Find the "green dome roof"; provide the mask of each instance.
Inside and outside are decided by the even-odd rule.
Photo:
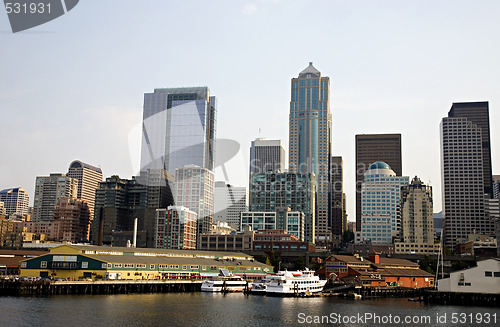
[[[391,168],[388,164],[384,162],[378,161],[379,162],[372,163],[369,168],[370,169],[391,169]]]

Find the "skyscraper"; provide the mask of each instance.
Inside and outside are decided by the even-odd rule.
[[[54,207],[54,218],[52,221],[52,232],[51,234],[54,239],[58,241],[67,241],[75,243],[77,242],[88,241],[89,236],[90,218],[90,209],[86,200],[84,200],[73,198],[61,198]]]
[[[401,134],[362,134],[355,137],[356,167],[356,230],[361,230],[361,186],[364,179],[364,173],[373,162],[381,161],[387,163],[395,173],[397,177],[402,175],[401,137]]]
[[[409,178],[405,176],[397,176],[388,164],[383,162],[376,162],[371,164],[365,174],[361,189],[362,206],[361,229],[357,234],[357,242],[367,239],[371,240],[372,244],[392,244],[394,239],[399,236],[401,227],[400,212],[401,187],[409,184]]]
[[[322,77],[320,72],[310,62],[308,67],[299,73],[299,77],[291,79],[291,96],[289,122],[289,172],[308,173],[313,173],[316,178],[317,216],[316,215],[315,233],[317,241],[328,241],[331,235],[331,231],[328,224],[329,216],[329,168],[331,145],[331,127],[332,119],[330,111],[330,101],[329,96],[330,81],[328,77]]]
[[[277,172],[283,172],[285,168],[285,151],[281,140],[271,140],[263,138],[258,138],[251,142],[250,155],[250,174],[255,173],[264,173],[268,171]]]
[[[103,175],[101,169],[82,162],[78,160],[74,160],[70,165],[68,171],[67,176],[78,180],[77,198],[87,201],[90,211],[90,219],[93,219],[94,210],[95,194],[96,190],[99,186],[99,183],[103,181]]]
[[[423,184],[419,178],[415,176],[410,184],[401,188],[401,233],[400,237],[403,242],[395,242],[395,249],[396,253],[408,253],[427,254],[439,252],[439,244],[434,244],[435,233],[434,224],[432,188],[433,187]]]
[[[304,213],[304,237],[305,241],[313,243],[315,239],[315,189],[316,191],[314,175],[311,173],[278,173],[268,172],[264,174],[252,174],[249,193],[250,199],[250,203],[249,207],[251,212],[276,212],[277,226],[284,228],[287,224],[285,220],[289,211]]]
[[[481,139],[482,159],[484,186],[484,194],[488,194],[489,198],[493,197],[493,184],[492,173],[491,150],[490,141],[489,106],[489,102],[467,102],[463,103],[453,103],[447,117],[453,117],[457,118],[461,117],[466,118],[478,127],[481,132]]]
[[[57,202],[62,198],[77,198],[78,180],[67,176],[63,174],[50,174],[50,176],[37,177],[36,180],[34,202],[34,210],[33,221],[36,222],[44,221],[48,222],[52,221],[53,217],[54,208]]]
[[[485,186],[485,182],[489,184],[492,179],[484,176],[484,174],[491,174],[491,162],[489,153],[489,127],[488,117],[483,115],[488,112],[488,107],[487,103],[454,103],[447,117],[443,118],[440,126],[441,132],[441,141],[443,200],[443,231],[444,245],[453,251],[458,238],[468,238],[468,234],[477,234],[494,235],[494,225],[484,203],[492,196],[492,186]],[[487,127],[488,131],[482,129]],[[485,141],[483,137],[488,137]]]
[[[16,213],[22,215],[27,215],[29,206],[29,197],[27,192],[24,188],[21,187],[17,188],[5,189],[0,192],[0,202],[4,202],[4,208],[7,215]]]
[[[175,175],[175,205],[187,208],[197,214],[197,228],[198,236],[202,233],[208,233],[211,228],[213,216],[214,182],[214,175],[211,170],[194,165],[188,165],[183,168],[177,168]]]
[[[330,195],[330,217],[329,226],[331,226],[334,246],[336,247],[340,246],[343,234],[347,229],[347,217],[345,204],[346,204],[345,194],[343,191],[343,159],[339,156],[334,156],[331,158],[330,169],[330,188],[331,186]]]
[[[161,169],[174,173],[175,169],[194,164],[200,167],[214,170],[214,166],[216,123],[216,98],[210,95],[208,87],[194,87],[192,88],[167,88],[155,89],[153,93],[145,93],[144,100],[142,134],[141,165],[141,171],[148,168]]]
[[[215,182],[214,195],[214,213],[213,220],[225,222],[229,224],[234,228],[239,229],[240,223],[240,213],[243,212],[248,211],[248,189],[245,187],[236,187],[221,181]]]

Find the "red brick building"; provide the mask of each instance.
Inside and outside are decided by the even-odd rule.
[[[254,240],[253,245],[255,251],[262,251],[266,252],[270,251],[277,252],[315,252],[317,247],[307,242],[301,241],[294,235],[288,234],[286,230],[259,230],[254,236]]]
[[[434,275],[420,269],[418,265],[408,260],[402,259],[379,257],[379,255],[371,255],[368,259],[358,256],[351,256],[336,255],[326,258],[325,263],[324,274],[326,278],[334,278],[367,286],[395,286],[412,288],[431,287],[434,285]]]

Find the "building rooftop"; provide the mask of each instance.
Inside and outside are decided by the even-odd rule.
[[[314,67],[312,62],[309,62],[309,66],[299,73],[299,77],[300,77],[305,74],[313,74],[319,76],[320,74],[320,72]]]
[[[391,168],[388,164],[384,162],[378,161],[379,162],[375,162],[370,165],[369,169],[391,169]]]

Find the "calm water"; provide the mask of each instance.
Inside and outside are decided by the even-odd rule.
[[[0,297],[0,326],[178,326],[215,326],[219,327],[234,326],[305,326],[307,319],[314,321],[314,316],[329,316],[332,320],[323,322],[338,326],[437,326],[500,326],[500,309],[492,308],[437,306],[424,305],[418,302],[410,302],[405,299],[349,300],[330,298],[281,298],[235,294],[183,293],[181,294],[147,294],[84,296],[55,296],[47,298],[32,298]],[[382,319],[389,319],[388,315],[405,317],[410,315],[413,320],[423,316],[430,316],[431,323],[390,324],[387,320],[379,323],[372,321],[334,324],[333,316],[338,318],[337,314],[356,317],[359,314],[371,313]],[[497,323],[479,324],[474,319],[485,318],[489,313],[492,319],[496,312]],[[436,315],[442,316],[446,314],[446,323],[436,324]],[[458,318],[467,319],[464,323],[452,323],[452,313]]]

